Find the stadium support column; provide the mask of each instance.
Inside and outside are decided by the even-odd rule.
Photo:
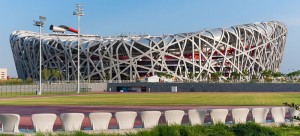
[[[87,54],[88,58],[87,56],[88,60],[87,63],[88,71],[87,69],[88,73],[88,75],[87,73],[88,77],[88,83],[90,83],[91,76],[90,75],[90,59],[91,57],[89,51],[89,47],[87,50],[89,52]]]
[[[129,73],[130,78],[130,82],[134,81],[131,79],[133,78],[132,67],[134,64],[133,65],[133,60],[134,59],[130,58],[130,66],[129,64],[130,71],[130,75]],[[132,58],[132,51],[133,43],[130,47],[130,55]],[[136,64],[138,60],[135,60],[135,62]]]
[[[195,74],[196,76],[195,71],[195,58],[194,60],[195,56],[195,52],[194,54],[195,51],[194,46],[195,46],[194,42],[192,44],[192,58],[193,66],[192,64],[193,68],[192,66],[193,70],[192,68],[193,72],[193,77],[192,75],[193,79],[193,83],[195,80]],[[194,40],[194,38],[193,36],[192,41],[195,41]]]

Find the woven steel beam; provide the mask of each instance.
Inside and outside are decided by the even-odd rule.
[[[106,37],[87,35],[82,35],[82,43],[80,53],[81,79],[86,80],[101,80],[105,79],[114,80],[134,80],[162,72],[167,73],[178,80],[190,80],[189,75],[194,75],[191,80],[200,81],[210,77],[211,73],[219,72],[223,73],[221,78],[225,79],[230,76],[232,72],[242,73],[246,71],[251,75],[255,75],[259,76],[263,70],[279,71],[280,65],[282,58],[288,30],[283,23],[274,21],[249,24],[240,25],[227,28],[223,28],[196,32],[157,36],[142,35],[138,36],[126,36]],[[76,79],[77,71],[77,40],[76,35],[48,34],[43,34],[42,39],[42,52],[43,56],[42,67],[50,69],[59,69],[66,80],[72,80]],[[11,46],[19,78],[25,79],[28,78],[38,79],[38,50],[39,40],[38,33],[20,30],[12,33],[10,37]]]

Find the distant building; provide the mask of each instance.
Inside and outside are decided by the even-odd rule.
[[[7,80],[7,69],[5,68],[0,68],[0,80]]]
[[[267,70],[278,71],[280,67],[286,40],[288,29],[282,22],[274,21],[262,22],[240,25],[224,28],[185,33],[156,36],[145,35],[135,36],[102,37],[100,36],[82,35],[81,39],[80,60],[80,72],[82,80],[102,80],[106,79],[113,80],[132,80],[155,75],[157,73],[162,72],[172,76],[178,81],[190,80],[199,81],[209,78],[212,74],[217,72],[221,73],[221,78],[224,79],[231,77],[233,72],[241,74],[246,72],[252,75],[259,76],[262,71]],[[55,69],[60,70],[65,79],[75,80],[77,76],[77,35],[71,34],[43,34],[42,39],[42,68]],[[27,78],[38,79],[39,75],[39,33],[18,30],[14,32],[10,35],[10,41],[15,63],[19,78],[25,79]]]

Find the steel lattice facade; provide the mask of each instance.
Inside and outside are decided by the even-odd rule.
[[[207,77],[212,73],[221,72],[223,78],[229,77],[232,72],[236,72],[241,73],[245,71],[252,75],[257,75],[264,70],[269,70],[278,71],[281,62],[287,35],[287,28],[283,23],[275,21],[256,23],[196,32],[157,36],[148,36],[150,35],[136,36],[100,37],[101,36],[82,35],[80,55],[80,72],[82,79],[87,80],[100,80],[109,78],[111,80],[132,80],[143,77],[147,75],[154,75],[158,72],[163,72],[173,76],[180,80],[191,79],[200,81]],[[76,35],[53,34],[42,34],[42,67],[50,69],[59,69],[63,74],[65,79],[76,79],[77,67],[77,39]],[[25,79],[28,78],[38,79],[39,75],[39,34],[27,31],[16,31],[11,34],[10,39],[11,46],[19,78]],[[191,74],[195,76],[190,77]]]

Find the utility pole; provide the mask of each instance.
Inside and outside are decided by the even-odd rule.
[[[74,16],[75,14],[78,18],[78,41],[77,52],[78,50],[77,55],[77,83],[78,87],[77,89],[77,93],[80,93],[80,74],[81,76],[80,69],[80,42],[81,44],[80,39],[80,16],[83,16],[83,5],[81,4],[76,4],[76,7],[74,12],[73,13]]]
[[[42,71],[41,73],[42,69],[42,49],[41,42],[42,42],[41,38],[42,32],[42,28],[44,24],[44,22],[46,19],[47,18],[43,16],[39,16],[39,21],[34,21],[34,25],[39,27],[39,92],[38,90],[37,95],[41,95],[42,93],[42,82],[41,84],[42,76]]]

